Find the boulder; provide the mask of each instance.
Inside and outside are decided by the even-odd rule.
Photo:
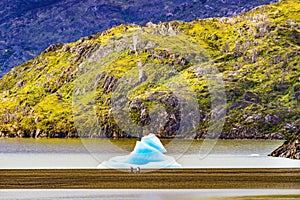
[[[248,123],[252,123],[256,121],[260,121],[262,118],[262,114],[254,114],[252,115],[251,115],[247,117],[246,117],[245,121]]]
[[[266,136],[267,139],[276,140],[285,140],[286,138],[286,136],[285,135],[281,133],[275,132],[276,133],[271,133]]]
[[[233,125],[232,129],[228,132],[222,133],[219,138],[222,139],[265,139],[265,135],[259,131],[256,127],[249,127],[239,124],[233,124]]]
[[[255,103],[259,103],[260,102],[260,98],[255,94],[253,92],[247,91],[244,96],[244,100]]]
[[[281,123],[282,121],[282,120],[279,116],[275,115],[267,114],[265,117],[265,122],[266,122],[272,125],[277,125]]]
[[[59,49],[64,45],[62,44],[53,44],[49,46],[44,52],[44,53],[53,52]]]

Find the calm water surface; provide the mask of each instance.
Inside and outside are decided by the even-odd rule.
[[[107,189],[103,190],[91,189],[71,190],[65,189],[61,190],[57,189],[44,190],[36,189],[23,190],[17,189],[19,190],[0,190],[0,198],[3,200],[11,200],[15,199],[22,200],[53,200],[62,199],[103,200],[125,200],[123,199],[130,200],[177,200],[222,199],[231,199],[234,197],[238,197],[238,199],[258,199],[254,196],[286,195],[292,195],[289,197],[285,196],[285,197],[279,199],[298,199],[300,192],[300,190],[291,190],[283,189],[279,190],[265,189],[210,189],[212,190],[204,189],[198,189],[188,190],[190,189],[174,190],[171,189],[167,190],[153,190],[155,189],[147,190],[121,189]],[[246,196],[248,198],[241,198]]]
[[[94,168],[103,161],[115,156],[128,154],[133,150],[136,140],[113,140],[91,139],[6,139],[2,138],[0,141],[0,168],[63,168]],[[168,151],[168,155],[174,156],[181,165],[186,168],[192,167],[199,168],[253,168],[261,168],[300,167],[300,161],[282,158],[278,158],[268,157],[267,155],[283,143],[283,141],[247,140],[219,140],[206,157],[200,159],[199,152],[202,141],[172,141],[172,146],[169,140],[162,140],[163,143]]]

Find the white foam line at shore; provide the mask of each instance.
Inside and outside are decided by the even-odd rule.
[[[4,190],[0,190],[0,195],[1,199],[9,200],[16,199],[20,200],[24,200],[49,199],[90,199],[88,200],[95,199],[135,199],[148,200],[146,199],[161,200],[168,199],[177,200],[206,198],[227,197],[254,196],[273,195],[300,195],[300,190],[286,189],[14,189]]]

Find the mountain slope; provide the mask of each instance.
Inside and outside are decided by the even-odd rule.
[[[300,89],[299,77],[300,71],[299,61],[300,39],[300,7],[297,0],[286,0],[279,3],[257,8],[247,13],[235,17],[198,20],[189,23],[177,21],[155,25],[150,23],[145,27],[122,25],[94,35],[83,38],[73,43],[53,45],[36,58],[12,70],[0,80],[0,132],[2,136],[13,137],[80,137],[130,137],[141,136],[133,132],[125,131],[111,113],[112,101],[119,92],[115,89],[117,83],[128,92],[130,108],[128,118],[141,127],[146,127],[150,119],[151,107],[157,110],[156,104],[161,104],[167,113],[157,117],[166,125],[156,132],[162,137],[173,137],[180,128],[180,117],[186,117],[178,109],[175,92],[168,90],[162,80],[152,76],[159,71],[161,76],[172,83],[185,81],[194,92],[197,99],[200,116],[197,132],[184,137],[205,138],[212,117],[211,106],[211,95],[208,84],[201,70],[212,63],[222,74],[225,85],[227,110],[224,126],[220,138],[237,139],[283,139],[294,140],[299,139],[300,121],[299,99]],[[176,45],[173,41],[184,41],[184,38],[190,38],[191,44],[203,47],[203,57],[201,66],[195,66],[194,60],[185,54],[179,55],[180,50],[185,49],[186,45]],[[140,66],[148,73],[135,75],[141,80],[147,79],[151,82],[127,88],[123,78],[136,66]],[[138,33],[151,35],[152,42],[138,45],[129,45],[124,42]],[[97,51],[101,51],[98,57],[109,55],[103,64],[93,64],[93,57]],[[88,129],[95,126],[93,119],[88,117],[90,108],[95,113],[97,126],[95,130]],[[96,70],[101,69],[95,77],[87,72],[91,68]],[[168,70],[173,65],[177,71],[174,76]],[[160,47],[155,44],[168,44],[169,48]],[[110,52],[108,48],[115,48],[117,53]],[[83,97],[77,101],[78,94]],[[85,73],[84,79],[79,78]]]
[[[74,0],[2,0],[0,3],[0,77],[12,67],[19,65],[28,60],[40,54],[50,44],[70,42],[75,40],[81,37],[105,30],[114,26],[127,23],[135,23],[140,25],[144,25],[149,21],[157,23],[160,21],[179,20],[190,21],[199,18],[203,18],[217,16],[226,16],[235,14],[252,9],[256,6],[273,2],[269,0],[258,1],[256,0],[238,0],[232,1],[199,0],[193,1],[189,0],[163,1],[127,1],[118,1],[90,0],[86,1]]]

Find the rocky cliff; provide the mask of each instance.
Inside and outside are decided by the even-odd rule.
[[[299,80],[300,8],[297,0],[286,0],[279,3],[257,8],[251,11],[235,17],[213,18],[188,22],[176,21],[158,24],[148,23],[146,27],[122,25],[81,39],[72,43],[51,45],[39,56],[13,69],[0,80],[0,135],[7,137],[79,137],[140,137],[142,133],[134,133],[135,128],[146,127],[156,119],[159,125],[156,133],[162,137],[174,137],[182,128],[183,121],[189,126],[195,126],[195,131],[181,137],[196,138],[205,138],[211,126],[211,119],[219,112],[224,113],[222,109],[211,110],[216,96],[223,97],[217,93],[212,96],[211,87],[216,81],[207,79],[212,72],[221,75],[226,95],[226,115],[219,119],[225,121],[219,138],[232,139],[288,139],[292,141],[299,139],[300,112],[299,108],[300,86]],[[124,116],[121,108],[116,115],[114,108],[120,108],[123,104],[129,107],[124,122],[117,116]],[[181,99],[180,93],[175,93],[179,89],[190,92]],[[190,106],[183,112],[184,100]],[[197,116],[190,115],[195,109],[197,108]],[[127,99],[125,103],[120,101],[125,95]]]
[[[81,37],[105,30],[117,25],[133,23],[143,25],[150,21],[157,23],[161,21],[179,20],[190,21],[199,18],[215,17],[235,15],[242,12],[247,11],[259,5],[267,4],[275,1],[269,0],[264,0],[260,1],[254,0],[193,0],[195,1],[187,0],[165,1],[160,0],[146,1],[137,1],[89,0],[83,1],[77,0],[2,0],[0,3],[0,78],[11,68],[37,56],[51,44],[71,42]]]
[[[297,139],[293,140],[288,141],[290,142],[286,142],[281,146],[272,152],[269,156],[279,157],[283,157],[287,158],[296,159],[300,160],[300,147],[299,140]],[[298,137],[299,139],[299,136]]]

